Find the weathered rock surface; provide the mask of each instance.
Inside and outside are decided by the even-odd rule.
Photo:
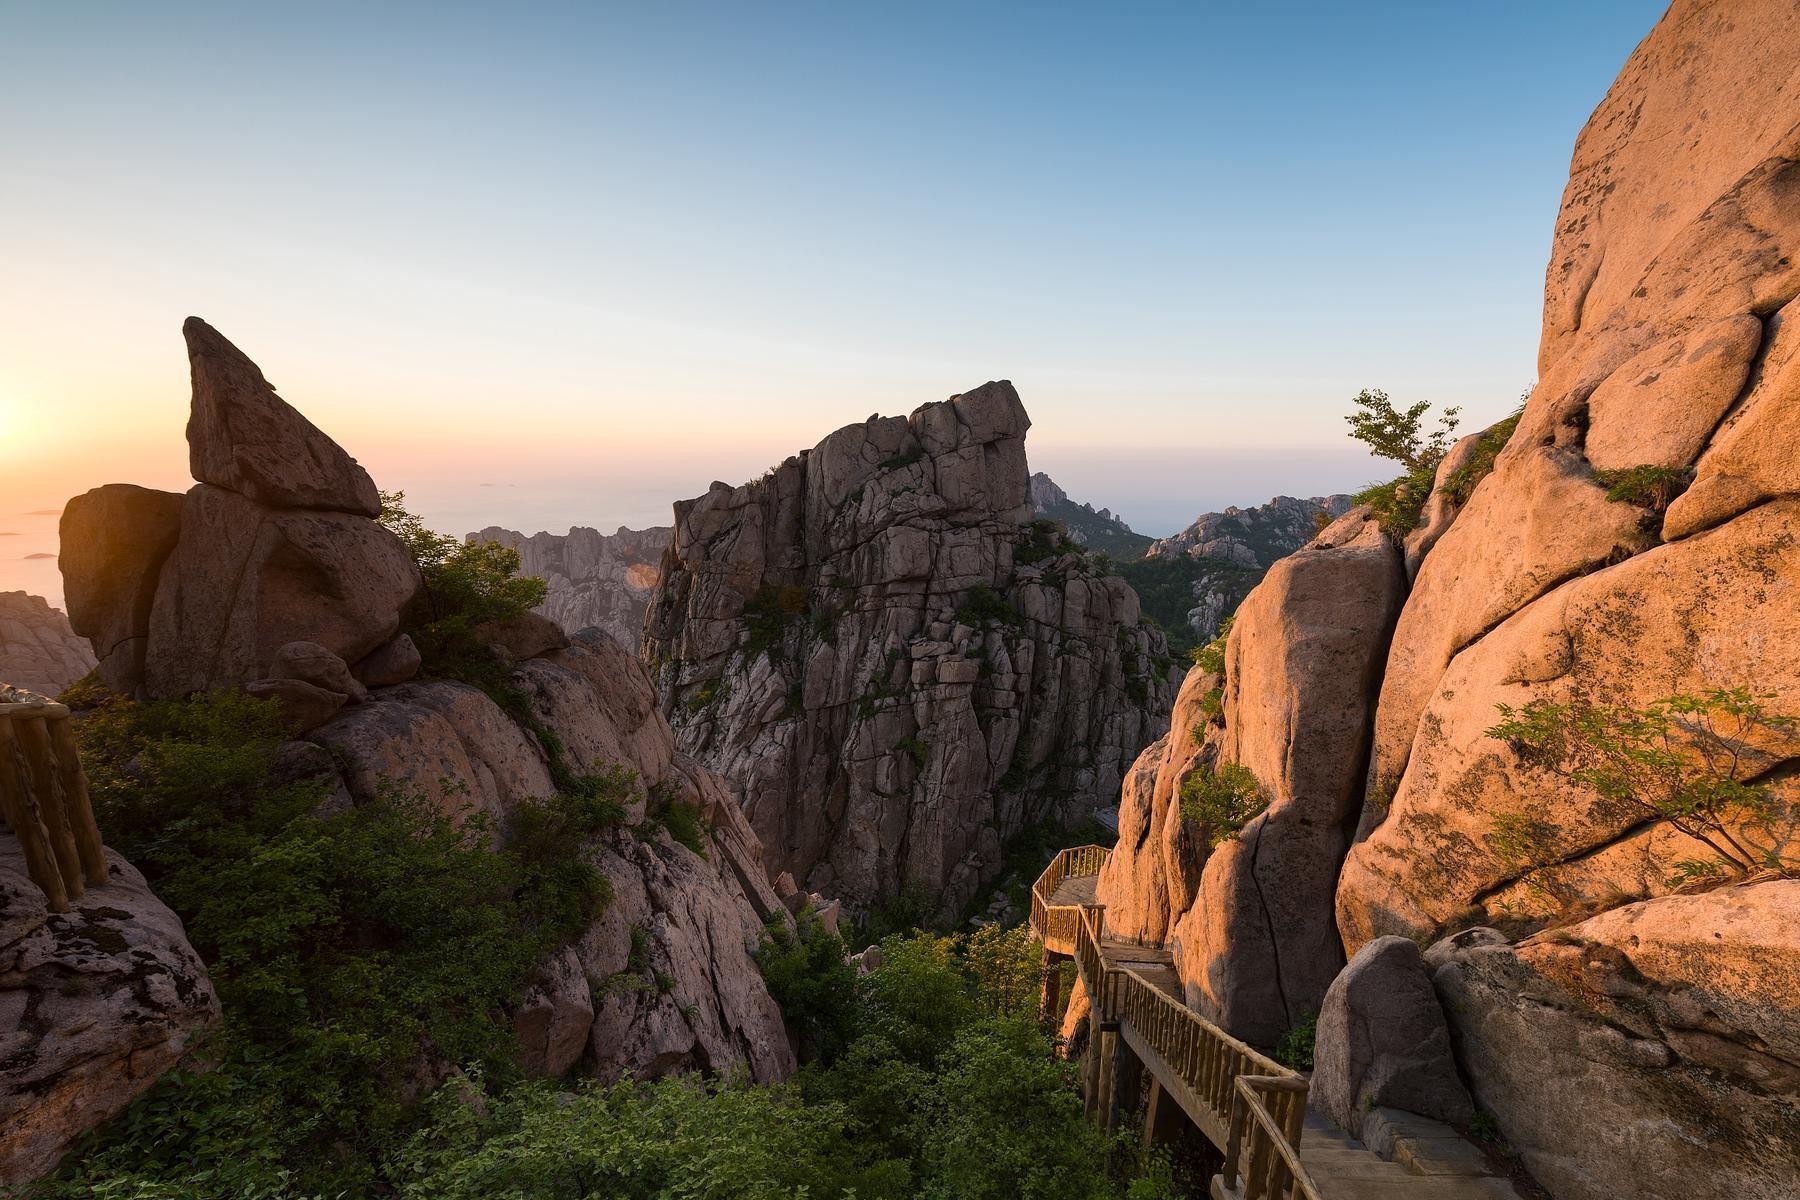
[[[24,1182],[47,1172],[81,1133],[114,1116],[184,1056],[198,1034],[218,1018],[219,1008],[204,967],[187,940],[180,920],[151,893],[139,872],[109,850],[110,878],[93,889],[67,913],[48,913],[42,893],[30,882],[15,838],[0,835],[0,1185]]]
[[[380,496],[369,474],[333,441],[277,395],[256,364],[203,320],[190,316],[182,327],[189,349],[194,399],[188,429],[191,472],[196,480],[242,494],[268,507],[336,510],[372,518],[380,515]]]
[[[1552,915],[1557,907],[1662,893],[1678,861],[1713,856],[1634,805],[1614,803],[1526,762],[1506,743],[1485,735],[1497,719],[1495,704],[1584,697],[1629,705],[1724,684],[1751,683],[1776,713],[1800,713],[1800,660],[1770,648],[1800,643],[1800,500],[1767,504],[1718,529],[1665,545],[1564,585],[1509,619],[1455,659],[1425,712],[1410,764],[1386,816],[1346,861],[1339,893],[1340,930],[1351,947],[1382,933],[1426,936],[1479,903],[1525,915]],[[1800,757],[1800,738],[1767,730],[1752,748],[1766,770]],[[1775,851],[1790,843],[1796,823],[1791,813],[1743,834],[1753,847]],[[1497,818],[1505,816],[1542,831],[1529,857],[1497,836]],[[1777,777],[1772,787],[1791,804],[1800,800],[1800,785]],[[1500,895],[1529,873],[1539,885],[1529,894]]]
[[[1405,938],[1384,937],[1366,944],[1332,983],[1319,1012],[1309,1102],[1354,1135],[1360,1132],[1366,1114],[1376,1107],[1389,1107],[1466,1127],[1475,1111],[1458,1075],[1444,1015],[1417,944]]]
[[[183,499],[179,494],[111,483],[71,499],[63,510],[59,527],[59,563],[71,627],[89,640],[98,659],[102,681],[114,692],[135,696],[140,689],[153,600],[160,568],[177,544]]]
[[[1344,960],[1332,908],[1339,868],[1359,814],[1369,734],[1369,707],[1387,638],[1406,589],[1401,552],[1364,509],[1337,520],[1305,548],[1280,561],[1241,607],[1227,642],[1221,726],[1209,731],[1220,763],[1237,763],[1252,772],[1267,794],[1268,808],[1207,857],[1193,903],[1175,925],[1172,939],[1190,1003],[1245,1040],[1269,1045],[1317,1009]]]
[[[162,570],[151,615],[143,685],[150,697],[175,697],[264,677],[281,646],[294,641],[315,642],[346,661],[357,661],[397,634],[402,611],[421,587],[419,572],[394,534],[369,519],[343,512],[269,508],[240,494],[202,483],[184,498],[179,542]]]
[[[62,612],[50,607],[43,598],[19,591],[0,593],[0,680],[53,698],[95,668],[96,659],[89,642],[75,633]]]
[[[660,576],[660,560],[673,532],[671,526],[634,530],[621,526],[610,536],[588,527],[573,527],[564,536],[543,532],[528,536],[492,525],[467,536],[470,542],[495,542],[520,552],[520,575],[539,577],[547,583],[547,598],[535,611],[551,619],[570,635],[588,627],[599,627],[635,653],[641,642],[646,610]]]
[[[1800,881],[1785,880],[1636,903],[1514,945],[1493,930],[1469,930],[1435,945],[1428,955],[1436,988],[1451,1016],[1456,1052],[1479,1106],[1492,1113],[1531,1173],[1559,1200],[1776,1198],[1792,1196],[1800,1169],[1800,1037],[1792,1002],[1800,986]]]
[[[1102,574],[1048,525],[1033,526],[1023,437],[1030,423],[1010,383],[991,383],[949,401],[844,428],[757,480],[676,505],[675,531],[643,645],[683,750],[708,763],[736,788],[775,868],[861,909],[916,885],[939,902],[941,916],[955,916],[1002,863],[1004,840],[1041,821],[1072,824],[1111,802],[1131,757],[1159,732],[1173,688],[1163,637],[1141,622],[1136,596],[1122,580]]]

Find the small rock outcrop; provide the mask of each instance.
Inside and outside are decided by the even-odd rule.
[[[0,593],[0,678],[27,690],[54,697],[94,669],[97,660],[89,642],[75,633],[65,615],[42,598],[20,591]]]
[[[467,536],[470,542],[494,542],[519,551],[521,575],[543,578],[547,586],[546,599],[535,611],[556,623],[570,635],[591,627],[603,630],[635,653],[641,643],[647,607],[660,577],[660,562],[672,534],[671,526],[634,530],[621,526],[610,536],[587,527],[573,527],[564,536],[544,532],[528,535],[491,525]]]
[[[197,1036],[219,1018],[219,1006],[203,964],[188,942],[181,921],[153,895],[140,874],[122,858],[108,851],[109,878],[64,913],[49,912],[42,892],[29,879],[17,841],[9,834],[0,837],[0,1185],[23,1183],[48,1171],[82,1132],[114,1116],[185,1056]]]
[[[1621,1196],[1705,1200],[1791,1196],[1800,1170],[1800,1032],[1792,1008],[1800,987],[1800,881],[1784,880],[1635,903],[1514,944],[1492,929],[1467,930],[1433,946],[1427,956],[1436,989],[1450,1015],[1455,1051],[1478,1105],[1492,1113],[1533,1176],[1559,1200],[1612,1200]]]
[[[1383,937],[1365,945],[1333,982],[1319,1011],[1309,1103],[1329,1115],[1342,1128],[1357,1136],[1368,1113],[1379,1107],[1392,1108],[1465,1127],[1475,1114],[1469,1095],[1458,1074],[1446,1020],[1417,944],[1405,938]]]
[[[1123,581],[1102,571],[1052,523],[1033,523],[1024,441],[1029,420],[1012,385],[1000,381],[914,412],[846,427],[743,487],[715,484],[705,496],[676,505],[676,532],[647,622],[644,650],[683,750],[713,767],[736,787],[776,869],[860,909],[920,887],[946,918],[957,915],[1002,864],[1006,839],[1039,822],[1075,824],[1112,802],[1132,757],[1160,732],[1174,684],[1163,637],[1141,621],[1137,597]]]

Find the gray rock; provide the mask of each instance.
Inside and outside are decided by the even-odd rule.
[[[344,694],[351,702],[360,703],[368,698],[367,688],[354,677],[343,659],[315,642],[295,641],[283,645],[276,653],[270,665],[271,677],[301,680],[327,690]]]
[[[270,507],[333,510],[373,517],[380,515],[379,493],[367,472],[327,436],[277,395],[256,364],[203,320],[190,316],[182,327],[189,349],[194,401],[188,427],[191,471],[195,479],[242,494]]]
[[[0,681],[53,697],[93,670],[97,662],[89,641],[75,633],[63,613],[49,606],[45,599],[20,591],[0,592]]]
[[[399,538],[373,521],[346,513],[272,509],[223,488],[201,483],[185,497],[179,541],[162,572],[151,616],[145,666],[145,691],[154,698],[173,697],[265,677],[279,649],[291,641],[315,642],[347,662],[361,659],[396,635],[402,610],[423,585],[418,572]]]
[[[509,661],[535,658],[569,646],[569,638],[556,622],[536,612],[526,612],[503,622],[491,622],[476,626],[472,634],[482,643],[497,647],[503,658]]]
[[[545,601],[536,610],[572,635],[588,628],[599,628],[635,653],[641,641],[647,606],[661,575],[660,562],[673,530],[668,526],[634,530],[622,527],[608,536],[588,527],[574,527],[563,535],[540,533],[529,535],[493,526],[468,535],[470,542],[495,542],[519,551],[520,575],[542,578],[548,587]]]
[[[70,499],[61,515],[59,562],[71,627],[91,642],[106,687],[125,696],[141,693],[152,606],[162,565],[176,546],[183,503],[182,495],[123,484],[109,484]]]
[[[250,681],[244,685],[244,692],[257,699],[275,701],[280,705],[284,724],[290,733],[296,735],[310,731],[327,722],[347,703],[348,696],[294,678],[272,678]]]
[[[48,913],[42,893],[30,882],[15,838],[0,836],[0,1185],[21,1183],[47,1173],[81,1133],[113,1117],[186,1055],[201,1033],[219,1019],[219,1007],[203,963],[188,942],[180,920],[152,894],[140,873],[109,849],[109,878],[63,914]]]
[[[1033,525],[1024,440],[1029,421],[1010,383],[992,383],[948,401],[839,430],[756,481],[680,503],[665,573],[648,616],[644,649],[682,750],[712,767],[736,789],[776,871],[791,873],[802,889],[836,895],[856,912],[916,884],[934,896],[945,918],[957,915],[1002,865],[1004,840],[1040,821],[1075,824],[1113,802],[1129,759],[1161,732],[1175,677],[1162,635],[1145,624],[1130,587]]]
[[[417,676],[422,666],[422,657],[412,638],[405,634],[398,634],[355,664],[354,675],[369,688],[392,686],[409,681]]]
[[[1365,945],[1331,984],[1318,1017],[1310,1101],[1355,1137],[1371,1109],[1385,1106],[1465,1126],[1474,1115],[1469,1096],[1457,1073],[1444,1016],[1417,945],[1409,939],[1384,936]]]

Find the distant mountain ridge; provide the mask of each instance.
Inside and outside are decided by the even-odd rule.
[[[1110,510],[1075,501],[1047,475],[1039,471],[1030,477],[1032,507],[1040,517],[1062,522],[1071,541],[1112,556],[1118,573],[1134,587],[1144,611],[1168,633],[1171,651],[1179,652],[1213,639],[1219,627],[1273,564],[1307,544],[1325,523],[1349,510],[1352,498],[1344,493],[1302,499],[1279,495],[1262,505],[1200,514],[1186,529],[1168,538],[1154,539],[1136,532]]]
[[[521,575],[542,577],[549,587],[546,601],[536,609],[572,634],[586,628],[601,628],[634,653],[641,642],[646,606],[660,576],[660,562],[673,530],[666,526],[635,530],[620,526],[612,535],[587,527],[573,527],[563,536],[546,532],[529,535],[492,525],[467,536],[470,541],[491,541],[519,550]]]

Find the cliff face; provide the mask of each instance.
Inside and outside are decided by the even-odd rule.
[[[898,417],[846,427],[753,482],[676,505],[676,532],[647,624],[644,649],[681,747],[731,780],[776,869],[858,906],[872,906],[916,884],[953,917],[1000,865],[1006,839],[1039,821],[1075,823],[1112,801],[1130,758],[1159,732],[1173,689],[1161,633],[1140,624],[1137,598],[1123,580],[1106,576],[1049,525],[1034,525],[1023,439],[1030,422],[1012,386],[1002,381]]]
[[[641,641],[645,612],[660,576],[660,560],[673,532],[669,526],[633,531],[622,526],[610,536],[586,527],[571,528],[565,536],[542,532],[528,536],[492,525],[468,536],[468,540],[496,542],[519,551],[521,575],[543,578],[548,588],[545,602],[536,610],[572,634],[587,628],[599,628],[635,653]]]
[[[21,592],[0,592],[0,680],[50,697],[58,694],[93,669],[97,661],[88,640],[74,633],[66,616],[42,598]]]
[[[1800,831],[1800,737],[1780,720],[1727,730],[1727,759],[1758,792],[1763,811],[1736,810],[1728,832],[1750,850],[1750,869],[1696,881],[1717,853],[1667,817],[1598,793],[1490,734],[1502,703],[1643,706],[1670,695],[1744,688],[1776,716],[1800,716],[1800,12],[1779,0],[1677,3],[1637,50],[1577,142],[1547,277],[1539,382],[1491,471],[1457,509],[1433,496],[1427,532],[1400,546],[1352,513],[1283,565],[1245,602],[1226,646],[1222,684],[1197,670],[1182,692],[1198,737],[1175,730],[1141,759],[1127,788],[1119,846],[1100,883],[1109,925],[1173,943],[1191,1003],[1265,1042],[1312,1007],[1315,993],[1348,954],[1384,934],[1439,940],[1426,957],[1456,1049],[1457,1067],[1526,1165],[1558,1197],[1791,1195],[1800,1176],[1800,1057],[1792,1043],[1791,989],[1800,975],[1792,880]],[[1257,774],[1268,812],[1209,852],[1199,822],[1182,820],[1176,791],[1183,782],[1238,762]],[[1698,720],[1678,721],[1671,732],[1679,760],[1694,765],[1709,733]],[[1318,937],[1333,907],[1341,945]],[[1439,482],[1470,452],[1466,443],[1440,469]]]

